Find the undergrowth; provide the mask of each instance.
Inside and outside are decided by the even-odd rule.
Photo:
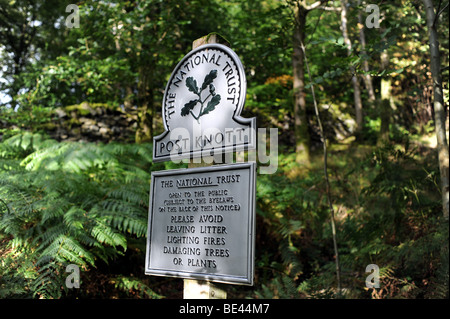
[[[64,271],[67,264],[77,265],[83,272],[102,263],[108,263],[125,254],[132,241],[137,240],[144,245],[147,225],[148,195],[151,170],[159,169],[151,163],[151,145],[93,144],[74,142],[56,142],[39,134],[23,133],[11,137],[0,144],[0,226],[2,261],[0,284],[0,297],[59,298],[70,295],[64,284],[64,279],[69,275]],[[120,277],[116,282],[116,288],[139,289],[147,296],[157,296],[142,283]]]
[[[442,220],[437,162],[434,151],[420,152],[405,140],[398,144],[388,144],[382,147],[350,146],[346,149],[338,148],[330,154],[329,169],[333,203],[336,213],[337,233],[342,272],[342,292],[337,291],[334,255],[322,167],[318,164],[292,174],[294,155],[280,155],[278,171],[274,174],[257,176],[257,215],[255,284],[254,288],[230,286],[229,296],[252,298],[448,298],[448,223]],[[57,142],[42,135],[24,132],[11,136],[0,144],[0,298],[71,298],[75,297],[120,298],[147,298],[180,297],[178,280],[157,279],[143,274],[151,171],[174,168],[174,164],[152,164],[152,144],[100,144],[73,142]],[[81,271],[81,289],[67,289],[65,282],[68,275],[65,270],[69,264],[77,265]],[[366,288],[365,267],[374,263],[380,268],[380,288]]]
[[[263,298],[448,298],[449,269],[448,258],[448,222],[443,220],[438,178],[439,174],[434,150],[422,153],[405,138],[401,144],[387,144],[381,147],[356,146],[344,151],[334,151],[329,158],[329,170],[334,208],[336,212],[338,245],[341,265],[342,291],[337,291],[335,263],[329,216],[324,190],[323,169],[318,164],[303,171],[300,176],[289,178],[292,165],[289,156],[280,156],[280,167],[276,175],[258,176],[257,201],[257,213],[263,218],[259,226],[273,242],[269,245],[260,246],[257,274],[263,278],[254,297]],[[380,288],[366,288],[365,281],[368,275],[365,271],[368,264],[376,264],[379,268]],[[296,294],[291,288],[296,286]]]

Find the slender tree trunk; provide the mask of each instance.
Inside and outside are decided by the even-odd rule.
[[[366,58],[363,61],[363,70],[367,73],[363,75],[363,80],[364,80],[367,91],[368,92],[369,100],[370,101],[374,102],[376,99],[371,76],[366,72],[369,72],[369,64]],[[364,25],[361,10],[358,10],[358,23],[359,35],[361,47],[361,53],[365,56],[367,56],[367,53],[365,49],[366,47],[366,42],[365,38]],[[357,5],[360,5],[361,0],[359,0]]]
[[[304,44],[301,41],[301,48],[304,55],[306,67],[309,77],[311,85],[311,91],[313,99],[315,113],[316,115],[320,134],[323,145],[324,163],[324,173],[326,185],[326,192],[329,205],[331,221],[333,244],[335,255],[336,274],[337,284],[337,293],[338,297],[341,297],[341,270],[339,258],[339,254],[337,242],[337,235],[335,219],[335,215],[332,201],[331,196],[331,189],[328,175],[327,160],[328,155],[327,148],[327,143],[324,132],[318,108],[317,99],[316,101],[314,86],[311,80],[311,74],[307,58],[306,51]]]
[[[380,130],[377,142],[378,145],[381,145],[389,140],[389,128],[391,112],[391,99],[392,101],[391,92],[391,76],[387,75],[381,78],[381,99],[379,103],[379,107],[381,122]],[[389,65],[389,56],[386,50],[381,53],[381,64],[382,70],[386,70]]]
[[[131,86],[127,86],[125,87],[126,93],[126,95],[124,99],[124,108],[125,112],[131,112],[133,107],[133,99],[134,101],[133,89]]]
[[[151,88],[149,84],[149,77],[152,74],[147,66],[143,66],[139,68],[139,76],[140,78],[138,84],[138,125],[135,138],[136,143],[149,142],[152,140],[153,132],[152,122],[153,111],[153,93]]]
[[[432,0],[423,0],[426,12],[426,17],[429,37],[431,62],[430,64],[433,82],[434,98],[434,115],[438,152],[441,183],[443,210],[444,219],[448,220],[449,216],[449,155],[448,144],[446,136],[445,125],[446,117],[443,99],[440,59],[438,36],[435,24],[437,21],[436,13],[434,11]]]
[[[357,135],[363,127],[363,121],[362,104],[360,88],[358,78],[355,72],[355,68],[352,66],[350,66],[350,70],[352,73],[352,81],[354,93],[355,114],[357,126],[356,131]],[[341,0],[341,29],[343,34],[344,42],[346,46],[348,51],[348,55],[352,54],[351,53],[352,47],[351,41],[348,34],[347,25],[347,0]]]
[[[293,57],[292,55],[293,70],[294,109],[295,136],[296,150],[296,159],[297,163],[310,163],[310,152],[309,148],[310,144],[310,137],[308,127],[308,121],[306,111],[305,88],[304,54],[300,44],[304,42],[305,37],[306,17],[308,11],[300,4],[298,3],[294,9],[295,17],[295,25],[293,37]]]

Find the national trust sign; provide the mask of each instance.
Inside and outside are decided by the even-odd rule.
[[[255,118],[247,119],[239,117],[245,102],[246,86],[246,80],[244,70],[241,62],[237,55],[227,46],[219,44],[207,44],[191,51],[178,63],[171,76],[166,87],[163,99],[163,119],[165,130],[164,134],[154,137],[153,158],[154,162],[199,157],[251,149],[256,148],[255,135]]]

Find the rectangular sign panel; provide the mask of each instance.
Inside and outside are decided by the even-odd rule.
[[[153,172],[151,185],[148,230],[145,272],[148,275],[156,275],[205,280],[235,284],[253,285],[254,267],[255,207],[255,163],[239,163],[201,168],[183,169]]]

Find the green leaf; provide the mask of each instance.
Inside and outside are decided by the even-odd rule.
[[[199,94],[196,80],[192,77],[188,77],[186,80],[186,85],[190,91],[196,94]]]
[[[221,96],[218,94],[217,94],[208,102],[207,106],[202,112],[200,115],[201,116],[207,114],[215,109],[215,106],[219,104],[221,99]]]
[[[217,76],[217,70],[211,70],[209,74],[205,76],[205,77],[204,81],[202,85],[202,90],[203,90],[210,85]]]
[[[194,100],[192,100],[185,104],[186,105],[182,108],[181,113],[182,116],[185,116],[189,114],[190,110],[192,110],[198,102],[200,100],[196,99]]]
[[[380,37],[382,39],[391,31],[391,27],[390,27],[386,29]]]

